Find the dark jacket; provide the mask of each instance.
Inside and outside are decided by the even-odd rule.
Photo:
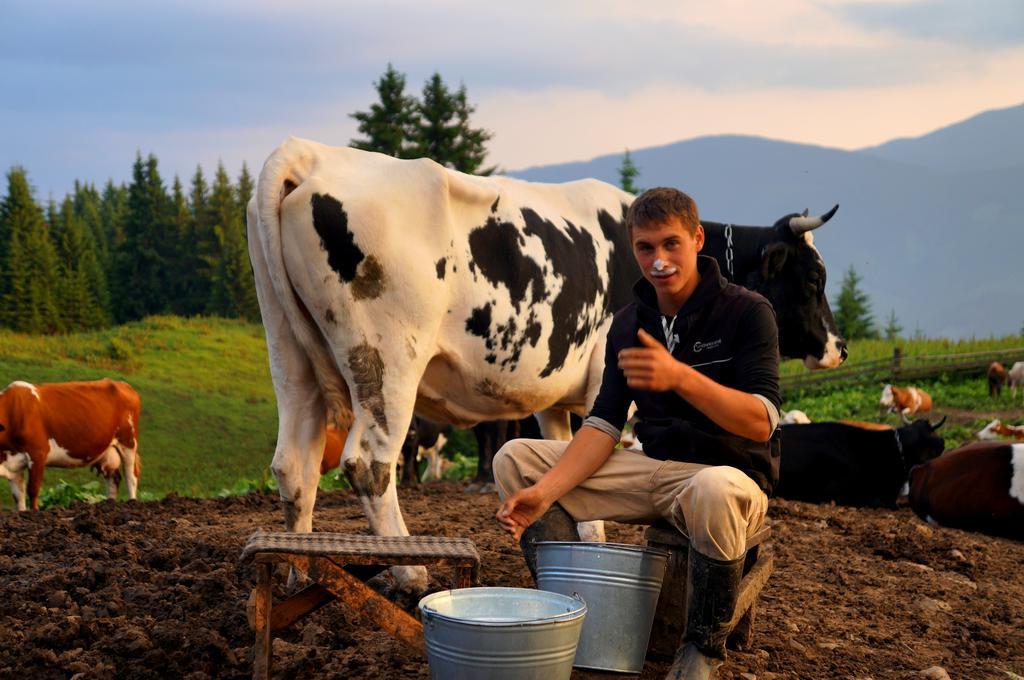
[[[636,401],[638,421],[635,431],[650,458],[737,467],[757,482],[769,494],[778,478],[779,458],[778,432],[767,442],[757,442],[728,433],[674,392],[656,392],[630,389],[616,359],[620,350],[641,345],[635,334],[640,327],[665,344],[665,334],[654,288],[643,278],[634,285],[634,301],[616,313],[608,337],[601,390],[589,415],[603,419],[620,430],[624,425],[630,401]],[[673,330],[679,339],[672,355],[724,386],[764,397],[778,408],[780,403],[778,334],[774,311],[768,301],[757,293],[725,281],[714,258],[698,256],[698,268],[702,281],[677,314]]]

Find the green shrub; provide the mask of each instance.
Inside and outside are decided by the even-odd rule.
[[[456,452],[452,458],[454,465],[448,468],[442,475],[444,479],[451,480],[459,480],[468,478],[473,476],[477,473],[478,459],[476,456],[467,456]]]
[[[60,478],[57,484],[42,491],[39,496],[39,504],[41,508],[68,507],[75,503],[97,503],[106,499],[106,495],[100,491],[100,482],[96,480],[84,483],[80,486],[72,484]]]

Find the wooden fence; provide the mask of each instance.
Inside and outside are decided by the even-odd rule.
[[[900,347],[895,347],[892,358],[860,362],[848,368],[815,371],[781,378],[781,388],[784,396],[791,397],[800,394],[816,394],[857,386],[879,386],[889,383],[901,385],[911,381],[933,378],[946,374],[969,374],[984,375],[992,361],[1000,361],[1008,370],[1016,361],[1024,361],[1024,347],[1019,348],[955,354],[904,356]]]

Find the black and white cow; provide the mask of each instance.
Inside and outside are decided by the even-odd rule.
[[[972,443],[945,453],[939,457],[913,468],[910,473],[910,505],[921,518],[939,524],[1024,540],[1024,443],[1000,442]]]
[[[546,438],[569,439],[568,412],[584,413],[600,387],[605,339],[612,313],[626,303],[638,273],[622,218],[633,197],[604,182],[585,180],[556,185],[530,183],[505,177],[475,177],[452,171],[426,159],[412,161],[290,138],[267,159],[248,210],[249,244],[279,410],[279,437],[272,467],[278,481],[289,531],[310,531],[327,421],[348,431],[341,463],[364,506],[372,530],[379,535],[407,535],[395,488],[396,461],[413,412],[436,422],[464,427],[483,420],[521,418],[535,412]],[[780,277],[812,274],[823,283],[824,269],[806,231],[825,219],[793,216],[785,227],[749,232],[767,264],[746,277],[761,286],[778,310],[812,306],[815,311],[778,317],[794,326],[779,334],[798,337],[800,319],[811,318],[822,343],[814,350],[814,339],[792,343],[816,365],[833,366],[842,361],[839,339],[828,340],[828,305],[805,285],[782,284]],[[395,572],[404,588],[423,590],[427,580],[423,568],[398,568]],[[747,246],[735,241],[745,230],[732,227],[734,263],[748,264]],[[731,228],[708,223],[709,241]],[[793,300],[777,296],[799,289]]]
[[[845,340],[839,336],[825,293],[826,271],[821,255],[814,245],[812,231],[827,222],[838,210],[838,204],[820,217],[809,217],[806,210],[801,214],[793,213],[780,218],[772,227],[742,226],[703,221],[706,239],[702,253],[716,258],[724,275],[733,282],[758,292],[773,304],[779,328],[780,353],[784,358],[802,358],[806,366],[812,369],[837,367],[846,359],[847,352]]]
[[[894,507],[900,491],[907,480],[910,468],[940,455],[944,448],[944,440],[933,433],[945,422],[944,418],[933,426],[924,418],[891,430],[871,430],[856,426],[832,422],[781,426],[781,445],[782,451],[779,481],[775,488],[775,495],[788,499],[815,502],[833,501],[842,505]]]

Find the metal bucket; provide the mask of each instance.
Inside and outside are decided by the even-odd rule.
[[[570,542],[537,542],[537,580],[539,589],[564,594],[579,594],[587,604],[589,613],[584,623],[574,663],[575,667],[639,674],[642,670],[661,587],[669,555],[667,551],[637,545]]]
[[[428,655],[430,675],[433,680],[569,680],[576,648],[587,607],[582,599],[543,591],[515,588],[482,587],[443,591],[426,596],[419,603]]]

